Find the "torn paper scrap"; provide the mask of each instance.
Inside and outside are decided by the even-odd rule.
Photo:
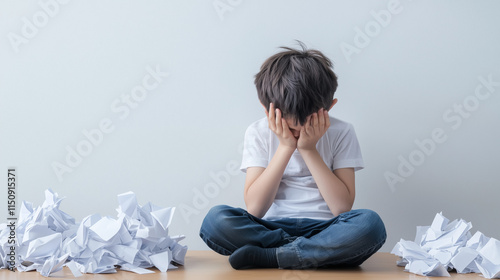
[[[458,252],[450,261],[450,262],[457,271],[459,273],[467,273],[472,272],[469,267],[471,263],[475,262],[474,261],[477,257],[479,253],[474,249],[467,247],[461,247],[463,248],[459,248]]]
[[[68,255],[70,254],[66,254],[62,256],[61,255],[58,259],[55,255],[46,260],[42,266],[37,269],[37,271],[39,271],[41,275],[47,277],[52,273],[62,270],[63,265],[67,259]]]
[[[473,235],[469,232],[472,227],[472,224],[461,219],[455,220],[451,222],[440,213],[438,213],[430,226],[417,226],[415,241],[407,241],[402,239],[396,244],[391,253],[401,257],[397,262],[397,266],[405,266],[405,271],[425,276],[450,276],[448,271],[454,269],[459,273],[482,273],[485,278],[500,278],[500,243],[497,239],[484,236],[481,232],[477,232]]]
[[[406,265],[405,270],[409,271],[409,272],[424,276],[445,276],[449,277],[450,275],[447,270],[439,261],[435,260],[416,260],[411,262]]]
[[[500,278],[500,265],[495,264],[491,262],[487,259],[483,258],[482,260],[475,260],[475,263],[477,267],[485,278]]]
[[[154,271],[146,269],[136,266],[128,264],[122,264],[120,268],[121,270],[125,270],[134,272],[138,274],[145,274],[154,273]]]
[[[157,267],[161,272],[165,272],[167,271],[172,260],[172,253],[170,250],[166,250],[166,251],[149,256],[155,267]]]
[[[65,266],[67,266],[75,277],[79,277],[83,275],[78,268],[75,262],[74,261],[70,261],[66,263]]]
[[[493,238],[490,238],[488,242],[478,251],[481,256],[489,261],[493,264],[496,265],[500,265],[500,241],[497,240]]]

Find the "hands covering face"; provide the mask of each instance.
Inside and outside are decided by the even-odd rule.
[[[301,150],[311,150],[316,149],[316,145],[319,140],[326,132],[330,125],[330,121],[328,111],[322,108],[316,112],[308,116],[304,125],[300,127],[300,134],[298,140],[293,134],[290,129],[286,120],[282,117],[281,110],[274,107],[273,102],[270,105],[268,116],[269,127],[277,136],[280,142],[280,144],[290,148]]]

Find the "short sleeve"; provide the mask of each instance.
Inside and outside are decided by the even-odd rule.
[[[268,158],[268,148],[265,140],[259,132],[255,125],[250,125],[247,129],[245,133],[243,150],[242,159],[242,163],[240,167],[240,170],[246,173],[247,167],[267,167],[269,159]]]
[[[350,123],[340,136],[339,140],[333,148],[334,153],[333,158],[333,170],[341,168],[352,168],[356,171],[360,170],[364,168],[364,163],[362,157],[360,146],[353,127]]]

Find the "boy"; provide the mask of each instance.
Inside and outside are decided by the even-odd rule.
[[[222,205],[213,207],[204,219],[199,235],[211,249],[223,255],[230,255],[229,262],[234,269],[270,268],[300,269],[337,266],[358,266],[382,246],[386,238],[385,227],[379,216],[371,210],[351,210],[355,196],[355,172],[364,167],[358,142],[353,127],[348,123],[329,116],[328,111],[338,102],[333,97],[337,87],[337,78],[332,69],[332,62],[318,50],[309,50],[299,41],[302,51],[282,46],[286,50],[274,55],[265,61],[255,79],[259,99],[266,112],[266,117],[251,124],[246,131],[241,169],[246,174],[244,198],[248,210]]]

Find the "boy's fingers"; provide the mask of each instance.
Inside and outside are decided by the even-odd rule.
[[[269,113],[269,117],[270,119],[274,119],[275,115],[275,112],[274,107],[272,103],[270,103],[270,106],[268,111]]]
[[[282,129],[281,118],[282,120],[281,115],[281,111],[278,109],[274,110],[276,111],[275,126],[276,124],[276,132],[277,132],[281,133]]]
[[[275,124],[274,119],[273,121],[270,117],[268,120],[269,127],[273,132],[275,129]]]
[[[312,120],[312,125],[315,129],[318,125],[318,115],[317,113],[313,113]]]
[[[321,129],[323,129],[325,122],[325,118],[324,113],[322,108],[321,108],[318,113],[318,116],[319,120],[318,121],[320,130]]]
[[[304,136],[307,136],[307,134],[305,130],[305,125],[300,128],[299,139],[302,139],[300,138],[304,139]]]
[[[270,104],[269,111],[268,110],[269,114],[268,120],[270,129],[274,131],[275,129],[275,113],[274,106],[271,102]]]
[[[327,110],[324,110],[325,122],[325,127],[327,130],[330,126],[330,122],[329,115]]]
[[[306,118],[306,121],[303,127],[305,132],[307,133],[305,134],[309,134],[311,131],[310,132],[312,119],[311,117],[312,117],[311,115]]]
[[[286,134],[287,136],[289,131],[290,131],[287,123],[286,120],[282,119],[282,124],[283,132],[284,136]]]

